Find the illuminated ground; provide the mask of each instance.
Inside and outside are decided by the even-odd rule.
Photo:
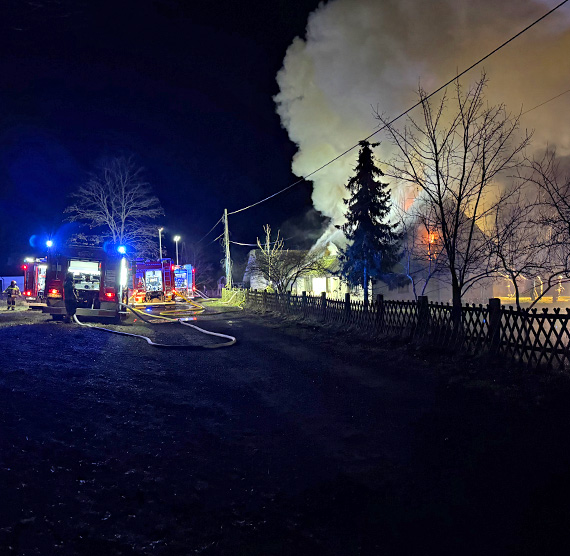
[[[395,345],[374,346],[331,330],[238,313],[200,317],[199,326],[238,337],[238,345],[224,350],[166,351],[147,345],[144,341],[51,321],[39,312],[0,313],[2,364],[0,372],[0,554],[37,555],[291,555],[340,556],[394,554],[449,555],[559,554],[557,546],[569,540],[570,460],[566,444],[570,431],[570,389],[566,378],[495,369],[477,359],[443,357]],[[197,345],[214,341],[174,323],[149,327],[131,319],[125,326],[113,328],[152,336],[155,340]]]

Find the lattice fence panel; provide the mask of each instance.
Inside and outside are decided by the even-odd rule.
[[[327,303],[326,318],[327,322],[342,324],[347,324],[348,320],[348,317],[344,300],[327,299]]]
[[[321,297],[307,296],[304,298],[306,299],[305,312],[305,317],[320,320],[322,316]]]
[[[481,304],[477,306],[474,304],[464,306],[462,312],[461,348],[465,351],[472,353],[478,352],[486,346],[489,342],[489,309]]]
[[[418,330],[417,337],[436,346],[448,346],[452,342],[453,334],[452,308],[449,303],[434,303],[429,305],[429,321],[427,331]]]
[[[499,318],[497,343],[491,346],[490,313],[489,305],[467,305],[462,308],[460,326],[453,327],[452,308],[449,304],[435,303],[424,305],[411,301],[373,301],[365,308],[363,301],[350,300],[349,304],[340,299],[326,299],[323,304],[323,297],[270,294],[266,292],[248,291],[246,297],[249,307],[271,310],[286,314],[300,315],[307,318],[356,328],[364,332],[381,336],[413,337],[415,341],[437,346],[457,348],[465,352],[476,353],[489,349],[496,349],[507,358],[534,367],[544,366],[557,369],[570,369],[570,308],[563,314],[558,308],[549,313],[545,310],[520,311],[503,307],[494,319]]]
[[[566,309],[566,314],[561,313],[559,309],[554,309],[553,313],[549,313],[545,310],[540,313],[535,309],[528,311],[517,311],[511,307],[502,310],[501,325],[500,348],[501,352],[512,359],[525,363],[531,367],[545,366],[549,368],[561,369],[570,368],[570,311]]]
[[[399,301],[386,301],[382,304],[381,313],[379,316],[377,329],[380,335],[409,337],[413,334],[417,324],[417,305],[415,302]]]

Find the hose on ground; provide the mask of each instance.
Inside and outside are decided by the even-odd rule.
[[[168,319],[167,317],[154,317],[164,319],[173,322],[177,322],[185,326],[188,326],[200,332],[205,334],[228,339],[229,341],[217,344],[197,346],[170,344],[163,344],[154,342],[149,338],[145,336],[137,334],[129,333],[92,325],[80,322],[75,314],[72,319],[79,325],[116,334],[130,336],[144,339],[151,346],[172,349],[197,350],[206,349],[213,349],[232,346],[236,343],[236,338],[232,336],[205,330],[188,322],[189,318]],[[143,316],[144,312],[131,308],[130,306],[120,303],[120,305],[126,308],[139,316],[144,322],[150,323]]]

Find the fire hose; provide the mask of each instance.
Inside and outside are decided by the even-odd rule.
[[[116,334],[141,338],[147,341],[148,344],[157,347],[173,349],[185,349],[189,350],[214,349],[224,347],[228,347],[236,343],[236,338],[232,336],[205,330],[188,322],[189,318],[184,318],[172,319],[165,317],[158,316],[154,318],[161,318],[173,322],[177,322],[185,326],[188,326],[200,332],[205,334],[228,339],[229,341],[217,344],[197,346],[170,344],[163,344],[154,342],[149,338],[145,336],[137,334],[129,333],[92,325],[80,322],[75,314],[72,319],[79,325]],[[126,308],[139,316],[144,321],[149,323],[144,312],[137,310],[120,302],[120,305]]]

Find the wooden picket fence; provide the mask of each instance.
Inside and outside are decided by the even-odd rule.
[[[540,312],[536,309],[520,311],[502,306],[499,299],[491,299],[487,305],[468,304],[463,306],[460,315],[455,318],[451,304],[430,303],[426,297],[421,297],[416,301],[387,301],[380,294],[366,306],[362,301],[352,299],[348,293],[344,299],[330,299],[324,294],[317,296],[268,293],[264,291],[245,290],[246,307],[253,309],[271,311],[289,315],[296,315],[310,320],[339,325],[375,337],[397,337],[418,343],[472,353],[487,352],[500,355],[533,368],[544,367],[555,369],[570,369],[570,309],[565,310],[555,309],[550,314],[546,308]]]

